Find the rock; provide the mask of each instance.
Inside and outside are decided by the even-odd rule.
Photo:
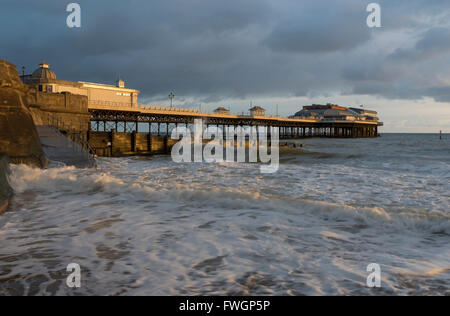
[[[17,68],[12,64],[3,60],[0,60],[0,87],[7,87],[19,89],[25,89],[24,85],[22,83],[18,74]]]
[[[2,213],[6,208],[8,206],[8,202],[11,197],[13,193],[13,191],[11,187],[10,186],[8,178],[9,168],[9,162],[10,162],[9,158],[5,155],[0,155],[0,213]]]
[[[24,103],[29,88],[22,84],[15,66],[5,61],[0,60],[0,154],[4,154],[8,155],[13,163],[22,163],[43,168],[47,166],[48,163],[42,148],[36,128],[31,115],[30,111]]]

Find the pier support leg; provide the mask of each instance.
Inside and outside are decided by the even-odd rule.
[[[131,151],[134,153],[136,153],[136,133],[138,132],[134,131],[131,134],[131,141],[132,145],[131,148],[132,146]]]

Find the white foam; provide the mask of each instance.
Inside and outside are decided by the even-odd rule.
[[[435,211],[431,212],[422,209],[395,207],[391,208],[379,206],[375,207],[355,206],[323,201],[317,201],[274,194],[265,194],[254,187],[224,186],[218,186],[208,180],[215,175],[210,176],[203,182],[188,181],[187,183],[181,183],[175,179],[167,179],[163,182],[153,182],[154,178],[144,179],[125,179],[108,172],[95,172],[87,170],[78,170],[73,167],[69,167],[41,170],[22,165],[12,167],[11,184],[16,192],[24,192],[28,190],[47,191],[69,190],[73,193],[93,193],[133,195],[137,198],[148,198],[158,201],[170,201],[174,199],[183,202],[190,201],[194,203],[227,209],[248,208],[277,211],[287,211],[301,214],[305,211],[318,215],[331,217],[338,220],[347,219],[352,219],[371,224],[392,225],[400,228],[425,230],[450,234],[450,216],[446,213]],[[155,175],[154,169],[149,172],[145,171],[146,175],[151,176]],[[170,169],[162,167],[161,172]]]
[[[271,175],[261,175],[257,164],[175,164],[163,157],[143,158],[99,159],[99,170],[83,170],[67,167],[42,170],[21,166],[12,166],[11,183],[16,192],[11,211],[5,213],[0,220],[2,247],[0,262],[7,261],[11,271],[0,271],[6,278],[22,274],[49,275],[49,271],[63,271],[67,260],[79,260],[88,273],[81,294],[157,294],[161,295],[240,294],[244,295],[297,294],[374,294],[365,285],[368,264],[375,262],[381,265],[383,276],[381,294],[442,294],[439,289],[450,284],[449,199],[448,165],[439,160],[431,165],[421,159],[410,159],[404,163],[395,156],[403,154],[404,149],[382,144],[390,157],[379,158],[380,147],[374,149],[349,145],[339,149],[327,140],[318,140],[315,151],[331,148],[332,155],[287,153],[278,173]],[[49,268],[49,258],[60,265]],[[60,287],[57,294],[66,294],[67,289]],[[42,292],[51,281],[42,284]],[[415,288],[403,286],[412,282]]]

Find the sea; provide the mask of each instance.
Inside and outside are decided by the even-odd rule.
[[[168,156],[113,158],[98,158],[98,169],[77,169],[54,161],[46,171],[17,164],[11,167],[10,182],[16,193],[7,211],[0,215],[0,295],[288,295],[450,295],[450,135],[422,134],[384,134],[377,139],[333,139],[319,138],[299,140],[303,148],[281,148],[279,171],[272,174],[261,174],[259,163],[176,163]],[[66,268],[73,263],[80,267],[80,287],[68,287],[73,270]],[[374,286],[373,266],[379,267],[379,284]]]

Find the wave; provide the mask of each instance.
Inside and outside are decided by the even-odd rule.
[[[306,158],[323,159],[327,159],[338,158],[342,157],[345,158],[345,155],[342,155],[337,153],[319,152],[308,150],[301,148],[297,148],[281,147],[280,150],[280,159],[283,159],[285,157],[302,157]]]
[[[166,181],[148,182],[143,178],[138,179],[126,180],[127,172],[120,177],[107,172],[92,170],[81,170],[74,167],[66,167],[43,170],[31,168],[24,165],[12,166],[11,185],[18,194],[28,191],[51,193],[61,192],[66,197],[71,194],[79,200],[79,195],[100,194],[118,196],[133,196],[138,201],[146,200],[160,202],[191,202],[195,207],[211,206],[211,209],[238,210],[244,209],[277,212],[286,212],[295,216],[310,215],[337,221],[347,220],[368,225],[383,225],[395,228],[445,234],[450,235],[450,216],[444,212],[407,208],[389,208],[356,206],[320,201],[316,201],[267,193],[248,188],[214,185],[206,181],[195,183],[180,183],[175,179]]]

